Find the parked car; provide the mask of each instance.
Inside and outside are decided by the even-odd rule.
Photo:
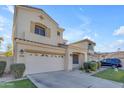
[[[100,61],[102,66],[107,66],[118,67],[122,67],[121,60],[117,58],[106,58],[108,59],[104,59]]]

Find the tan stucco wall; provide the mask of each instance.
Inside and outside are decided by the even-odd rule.
[[[92,44],[94,49],[95,45],[91,42],[86,41],[82,41],[82,42],[72,44],[70,45],[78,47],[84,50],[85,51],[87,51],[87,53],[94,54],[94,50],[88,50],[88,45],[91,44]]]
[[[42,43],[46,44],[57,45],[59,43],[63,43],[63,39],[62,36],[63,38],[62,33],[60,37],[59,40],[57,36],[57,31],[60,30],[63,30],[59,28],[58,25],[59,24],[54,23],[48,16],[43,13],[45,12],[39,11],[34,11],[30,9],[26,9],[22,7],[18,6],[16,6],[17,11],[16,14],[17,15],[16,18],[16,32],[15,37],[22,38],[24,39],[33,41]],[[31,22],[38,23],[40,23],[44,25],[48,28],[50,29],[50,37],[46,37],[34,34],[35,33],[31,32]],[[38,16],[43,16],[43,19],[42,19]],[[64,32],[62,31],[61,31],[61,33]]]
[[[88,42],[83,42],[79,43],[75,43],[71,45],[79,47],[85,50],[89,49],[88,48]]]
[[[69,46],[68,47],[66,51],[65,60],[65,70],[71,70],[74,68],[72,67],[78,66],[82,66],[85,61],[86,63],[87,59],[87,51],[85,51],[79,47],[76,47],[71,45]],[[79,58],[79,65],[74,65],[73,62],[73,56],[72,55],[74,54],[77,53]]]
[[[16,59],[18,59],[14,61],[17,62],[22,62],[23,60],[24,59],[19,56],[20,55],[20,51],[21,49],[25,50],[29,50],[38,51],[45,52],[43,51],[50,53],[48,52],[55,54],[65,54],[65,49],[63,48],[48,46],[50,45],[38,44],[34,43],[21,40],[16,40],[16,49],[17,49],[15,54],[16,56],[15,60]]]

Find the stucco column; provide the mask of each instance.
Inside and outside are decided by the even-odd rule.
[[[21,50],[25,50],[23,49],[18,48],[16,55],[17,53],[17,57],[16,61],[17,59],[16,63],[24,63],[25,65],[25,61],[27,53]]]
[[[85,58],[84,54],[79,54],[79,62],[80,66],[83,66],[84,60],[85,62]]]
[[[87,53],[88,52],[84,53],[85,58],[85,62],[89,61],[88,60],[88,56]]]
[[[67,71],[71,71],[72,69],[72,54],[69,49],[66,50],[65,59],[65,70]]]

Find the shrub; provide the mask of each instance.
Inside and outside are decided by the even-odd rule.
[[[15,63],[17,64],[12,64],[11,67],[11,72],[14,76],[16,78],[21,78],[22,77],[25,70],[25,64],[21,63]]]
[[[90,62],[90,70],[92,71],[96,71],[98,66],[97,63],[98,62]]]
[[[90,62],[86,62],[82,65],[84,65],[84,69],[86,72],[90,72]]]
[[[97,62],[98,66],[97,68],[99,69],[101,66],[101,62]]]
[[[4,61],[0,61],[0,77],[2,77],[5,69],[6,67],[6,62]]]
[[[81,66],[79,69],[79,70],[83,71],[85,69]]]
[[[91,62],[97,62],[93,60],[92,60]]]

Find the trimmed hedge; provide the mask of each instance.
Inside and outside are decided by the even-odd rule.
[[[101,62],[97,62],[98,66],[97,68],[99,69],[101,66]]]
[[[96,71],[98,67],[98,64],[95,62],[90,62],[90,70],[92,71]]]
[[[15,78],[21,78],[22,77],[25,70],[25,64],[21,63],[15,63],[17,64],[12,64],[10,68],[11,68],[11,72]]]
[[[88,61],[90,62],[86,62],[82,65],[84,65],[84,69],[86,72],[95,71],[102,66],[101,65],[101,64],[97,62],[93,61]]]
[[[6,61],[0,61],[0,77],[2,77],[6,67]]]
[[[90,62],[86,62],[82,65],[84,65],[84,69],[86,72],[90,72],[90,64],[89,66]]]

